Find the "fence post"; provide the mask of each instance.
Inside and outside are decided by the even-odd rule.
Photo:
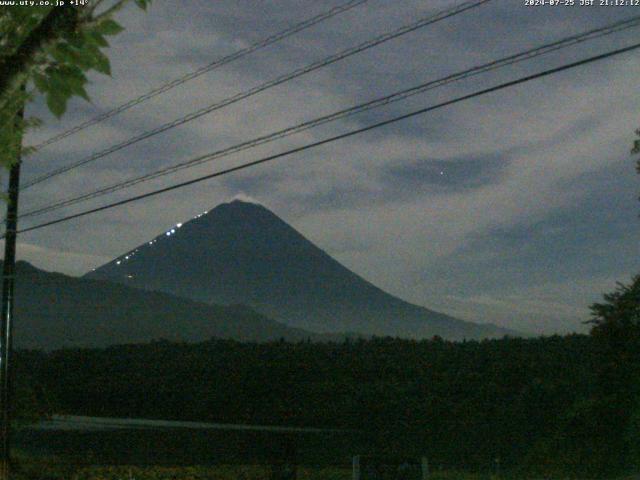
[[[426,480],[430,477],[428,458],[425,456],[421,457],[422,476],[422,480]]]
[[[352,480],[360,480],[360,457],[358,454],[357,456],[353,456],[352,461]]]

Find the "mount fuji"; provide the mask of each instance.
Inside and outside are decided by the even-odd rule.
[[[244,304],[272,319],[292,327],[320,333],[350,332],[365,334],[414,338],[427,338],[437,335],[447,339],[475,339],[501,336],[516,333],[494,325],[468,322],[409,303],[385,292],[342,265],[265,207],[254,203],[235,200],[216,207],[172,228],[86,275],[90,279],[107,280],[146,290],[163,292],[200,302],[228,305]]]

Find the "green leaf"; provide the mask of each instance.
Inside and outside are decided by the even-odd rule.
[[[74,89],[74,93],[82,98],[87,101],[91,103],[91,100],[88,94],[83,86],[78,86]]]
[[[102,34],[94,30],[93,30],[86,33],[86,41],[92,43],[98,47],[108,47],[109,44]]]
[[[57,69],[60,74],[67,79],[72,82],[83,84],[88,80],[80,68],[74,65],[63,65]]]
[[[66,80],[58,71],[56,71],[49,75],[49,86],[50,84],[49,94],[61,96],[68,98],[73,94],[73,90],[70,84]]]
[[[106,19],[98,24],[94,30],[102,35],[115,35],[119,33],[125,29],[115,21],[111,19]]]
[[[59,93],[48,92],[46,100],[47,105],[54,116],[59,118],[66,112],[67,97],[65,97]]]
[[[46,93],[48,91],[49,87],[47,79],[47,77],[37,72],[33,73],[33,78],[34,84],[38,90],[42,93]]]
[[[140,8],[143,10],[146,10],[148,3],[146,0],[135,0],[135,4]]]
[[[95,58],[95,63],[93,67],[96,71],[110,76],[111,72],[110,63],[108,57],[107,57],[101,53]]]
[[[83,70],[96,69],[96,64],[100,61],[99,58],[104,56],[98,47],[94,45],[89,43],[85,43],[83,48],[78,51],[78,55],[74,63]]]
[[[66,43],[58,43],[49,49],[50,54],[60,63],[73,63],[77,60],[78,54],[77,49],[74,49],[70,44]]]
[[[82,35],[75,31],[71,32],[69,32],[65,35],[64,36],[64,40],[66,40],[69,44],[75,48],[80,49],[82,49],[85,43],[84,39]]]
[[[77,95],[88,101],[91,101],[84,87],[87,82],[87,79],[81,69],[74,65],[65,65],[58,69],[61,80],[65,83],[65,88],[68,88],[70,94]]]

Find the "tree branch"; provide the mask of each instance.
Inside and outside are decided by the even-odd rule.
[[[90,0],[90,3],[83,8],[82,12],[82,16],[84,20],[90,20],[92,19],[94,14],[97,9],[105,0]]]
[[[71,7],[52,9],[37,27],[32,30],[25,40],[13,54],[0,61],[0,90],[4,99],[15,94],[25,80],[31,68],[34,64],[35,56],[49,44],[59,38],[66,33],[72,32],[77,27],[78,9]]]
[[[90,26],[99,22],[112,16],[124,7],[129,0],[118,0],[116,3],[106,10],[93,18],[91,23],[87,24]]]

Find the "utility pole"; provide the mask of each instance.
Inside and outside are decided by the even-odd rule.
[[[11,390],[12,385],[11,378],[11,366],[14,296],[16,244],[19,188],[20,177],[22,133],[17,138],[16,158],[10,169],[7,203],[7,207],[4,258],[2,276],[2,301],[0,311],[0,447],[0,480],[9,480],[10,456]],[[21,132],[18,123],[22,121],[24,109],[18,113],[15,126],[16,132]]]

